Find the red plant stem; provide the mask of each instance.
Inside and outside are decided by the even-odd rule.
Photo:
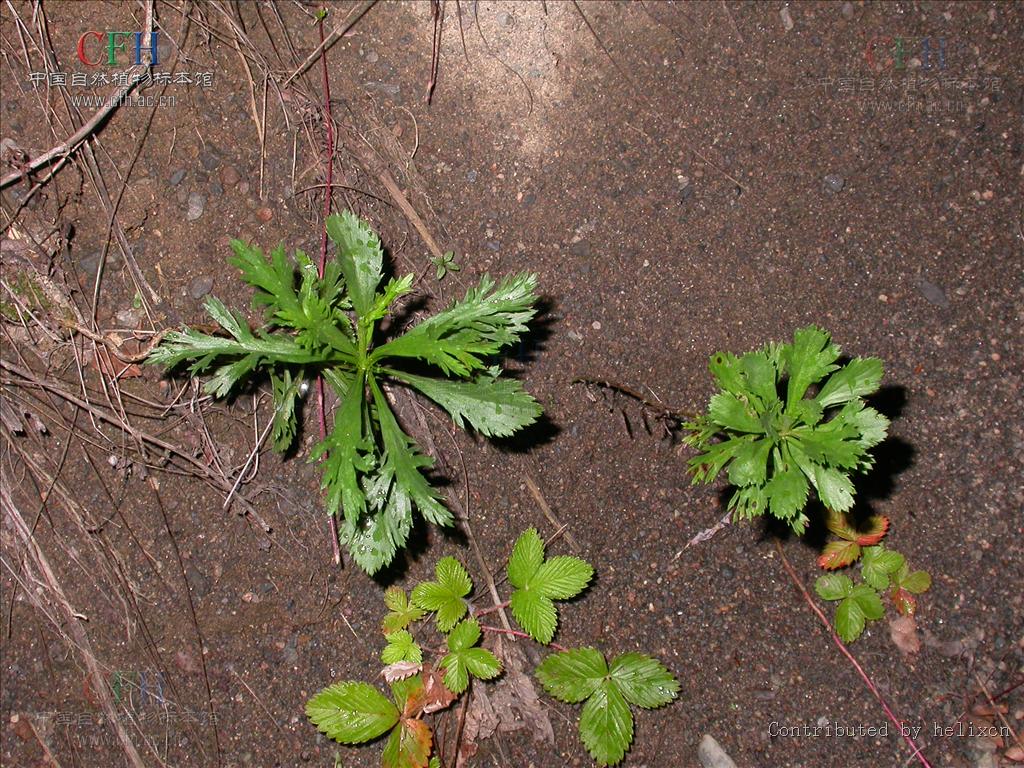
[[[323,26],[325,14],[319,18],[318,27],[321,45],[320,58],[322,66],[322,81],[324,100],[326,135],[325,166],[326,170],[323,212],[324,226],[321,238],[321,248],[318,274],[322,278],[325,270],[328,242],[326,227],[326,218],[330,215],[332,197],[334,141],[333,115],[332,113],[324,31]],[[316,384],[319,430],[321,442],[326,439],[326,415],[323,377],[318,375]],[[336,565],[340,565],[341,557],[336,515],[332,514],[328,517],[333,559]]]
[[[530,635],[524,632],[516,630],[508,629],[486,625],[480,625],[480,629],[485,632],[489,632],[508,635],[526,639],[533,639]],[[556,643],[552,642],[548,644],[552,649],[561,652],[567,651],[568,648]]]
[[[474,615],[477,617],[483,616],[500,610],[509,606],[511,602],[506,601],[499,604],[493,605],[489,607],[474,611]]]
[[[914,757],[916,757],[924,768],[933,768],[901,721],[895,715],[876,686],[834,630],[832,624],[817,605],[800,579],[783,551],[780,543],[776,540],[775,544],[783,565],[791,579],[797,587],[812,610],[826,628],[836,645],[853,666],[868,688],[879,702],[890,720],[899,729],[900,733],[911,749]]]

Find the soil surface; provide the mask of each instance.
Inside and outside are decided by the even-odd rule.
[[[957,731],[985,723],[987,694],[1016,733],[1024,731],[1024,687],[1024,650],[1024,513],[1022,138],[1022,3],[562,3],[458,3],[378,3],[326,50],[334,119],[338,122],[334,207],[353,207],[379,230],[397,272],[417,272],[419,297],[436,309],[486,273],[537,272],[546,310],[527,344],[506,362],[545,407],[544,423],[500,445],[462,434],[428,408],[445,493],[465,505],[484,561],[497,571],[524,527],[556,533],[530,488],[532,482],[598,576],[586,595],[561,610],[560,642],[658,654],[683,684],[676,704],[640,714],[627,766],[697,766],[697,742],[711,733],[740,767],[915,765],[908,746],[788,578],[768,526],[732,525],[689,549],[686,541],[723,518],[723,487],[691,487],[683,449],[653,408],[577,378],[612,381],[676,412],[696,412],[713,392],[706,359],[717,350],[747,351],[812,322],[829,329],[845,354],[880,356],[887,369],[877,406],[894,420],[876,469],[859,488],[860,505],[892,519],[888,542],[934,578],[917,615],[923,647],[904,657],[878,621],[852,650],[933,766],[997,765],[1014,736],[998,744]],[[145,766],[376,766],[379,747],[343,748],[319,735],[303,715],[305,700],[328,683],[377,675],[383,587],[425,579],[445,553],[466,562],[485,601],[483,578],[466,535],[420,527],[407,557],[377,579],[333,562],[315,468],[303,459],[317,438],[311,400],[297,452],[282,459],[263,447],[228,511],[223,488],[97,417],[44,389],[54,385],[176,446],[233,481],[246,466],[271,408],[265,392],[214,404],[184,379],[118,363],[120,400],[86,335],[48,337],[33,321],[13,322],[5,309],[3,362],[42,381],[37,387],[5,366],[2,393],[28,427],[4,433],[3,491],[25,518],[77,618],[63,615],[3,507],[1,755],[4,765],[120,766],[126,759],[81,651],[84,635]],[[47,169],[3,189],[5,297],[28,263],[66,289],[90,326],[138,351],[151,331],[206,321],[200,303],[210,292],[243,311],[250,300],[225,262],[231,237],[319,252],[324,188],[321,61],[284,84],[319,43],[313,3],[183,4],[155,3],[159,66],[176,76],[137,92],[164,102],[121,105],[50,181],[28,196]],[[82,64],[75,49],[84,32],[144,29],[143,4],[14,2],[2,9],[3,176],[68,138],[97,108],[74,100],[113,93],[131,50],[114,66]],[[469,765],[591,766],[574,727],[577,709],[544,700],[555,741],[535,741],[525,729],[481,742]],[[454,249],[461,271],[436,281],[429,247],[381,178],[390,175],[442,250]],[[782,549],[808,587],[817,575],[818,541],[783,537]],[[17,229],[36,244],[20,263],[6,250]],[[327,32],[364,4],[331,5]],[[100,59],[98,38],[86,38],[86,58]],[[429,103],[435,32],[441,44]],[[46,70],[68,73],[62,90]],[[549,549],[574,552],[563,535]]]

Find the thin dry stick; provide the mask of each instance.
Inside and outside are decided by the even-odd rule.
[[[783,551],[780,542],[776,539],[775,546],[780,556],[782,564],[793,582],[803,596],[808,605],[826,628],[836,645],[853,666],[865,684],[881,705],[891,722],[896,726],[916,757],[924,768],[933,768],[907,730],[893,712],[878,689],[859,663],[836,633],[828,619],[817,605],[800,579]]]
[[[319,276],[323,278],[327,258],[328,242],[326,222],[331,210],[333,174],[334,134],[334,124],[331,102],[329,76],[326,55],[326,49],[323,26],[324,16],[320,17],[318,27],[321,43],[319,48],[322,67],[322,85],[324,102],[326,139],[325,154],[325,187],[319,268]],[[318,375],[316,383],[318,424],[321,443],[326,439],[326,413],[324,381],[322,375]],[[340,565],[341,557],[336,513],[328,517],[333,560],[336,565]]]
[[[524,474],[524,480],[528,489],[540,508],[542,512],[555,529],[564,531],[564,538],[571,548],[578,554],[581,549],[573,536],[557,518],[554,514],[533,478],[528,474]]]
[[[366,0],[345,18],[320,44],[286,80],[282,83],[282,87],[287,86],[297,77],[306,71],[319,56],[323,52],[347,32],[375,5],[377,0]]]
[[[78,615],[71,606],[45,555],[36,543],[23,518],[5,487],[0,493],[5,511],[25,549],[32,558],[53,594],[64,617],[64,622],[80,649],[91,679],[92,689],[96,693],[125,754],[134,768],[145,768],[145,764],[117,714],[111,693],[91,647],[89,639],[79,620]]]
[[[986,697],[987,700],[994,713],[997,714],[1004,726],[1011,735],[1018,746],[1024,749],[1024,743],[1022,743],[1021,738],[1007,720],[1002,710],[996,704],[987,687],[981,677],[975,671],[974,676],[980,688]]]

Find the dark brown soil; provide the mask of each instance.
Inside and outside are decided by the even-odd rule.
[[[531,477],[599,575],[585,597],[562,610],[561,642],[659,654],[683,683],[679,702],[640,716],[628,766],[694,766],[700,736],[710,732],[740,766],[901,766],[915,763],[891,723],[886,736],[780,735],[778,728],[886,726],[886,716],[785,575],[768,528],[736,525],[683,552],[686,540],[723,517],[721,488],[690,487],[684,451],[628,397],[572,383],[578,377],[613,380],[675,410],[697,411],[712,392],[706,360],[716,350],[746,351],[813,321],[831,330],[844,351],[887,361],[881,406],[895,421],[860,498],[893,521],[889,542],[935,578],[917,616],[926,643],[916,659],[902,658],[881,621],[853,646],[859,659],[934,766],[994,765],[980,739],[940,733],[974,705],[1019,683],[1024,669],[1024,421],[1021,417],[1024,303],[1021,215],[1024,4],[1008,3],[736,3],[445,3],[437,83],[430,106],[431,4],[376,5],[328,53],[334,116],[375,148],[443,248],[454,248],[463,271],[438,283],[423,239],[350,153],[338,156],[336,206],[352,205],[380,231],[398,270],[421,274],[420,290],[437,307],[483,273],[538,272],[547,309],[538,331],[510,364],[547,410],[545,423],[503,446],[457,434],[432,415],[447,493],[465,495],[483,556],[496,567],[525,526],[554,532],[526,486]],[[148,766],[375,766],[380,750],[340,748],[319,736],[302,714],[307,697],[330,682],[376,675],[383,586],[424,578],[443,553],[480,572],[464,537],[423,529],[406,561],[379,580],[333,563],[314,468],[302,459],[316,438],[310,406],[298,456],[260,455],[258,475],[242,489],[272,530],[222,507],[225,496],[196,477],[125,466],[132,442],[108,427],[98,436],[85,413],[59,406],[69,425],[15,437],[22,452],[52,466],[97,527],[76,539],[68,505],[35,485],[5,440],[2,476],[53,564],[106,675],[163,695],[126,701],[127,727]],[[279,98],[246,48],[234,49],[229,13],[283,81],[318,43],[313,5],[278,3],[288,40],[269,4],[197,5],[187,31],[176,5],[157,3],[163,71],[212,72],[211,86],[171,84],[172,106],[121,106],[91,144],[112,198],[128,178],[116,219],[158,297],[150,324],[131,310],[136,290],[80,154],[19,211],[28,188],[22,182],[3,190],[4,221],[54,223],[67,238],[50,270],[82,285],[75,302],[89,308],[99,255],[108,253],[97,309],[98,328],[159,328],[204,321],[198,296],[211,291],[241,310],[249,303],[225,261],[232,236],[318,252],[322,173],[320,111],[292,87]],[[34,589],[4,512],[2,758],[5,765],[39,765],[90,766],[122,764],[124,756],[102,716],[82,661],[25,593]],[[33,158],[73,132],[58,90],[31,86],[29,71],[42,71],[32,3],[2,10],[2,136]],[[136,423],[237,470],[255,445],[252,395]],[[137,4],[44,3],[54,70],[87,71],[74,54],[83,31],[140,28]],[[565,706],[550,704],[556,744],[535,743],[523,732],[483,743],[472,765],[590,765]],[[75,365],[5,324],[3,359],[81,394]],[[871,69],[864,50],[884,37],[906,39],[908,68]],[[145,369],[121,388],[151,401],[171,402],[156,370]],[[787,539],[783,550],[809,586],[816,574],[813,543]],[[1009,725],[1024,732],[1024,687],[1001,698]],[[301,80],[307,92],[320,95],[319,61]],[[86,368],[91,395],[105,408],[95,367]],[[104,95],[113,86],[69,87],[65,93]],[[332,29],[352,6],[338,3],[326,22]],[[4,397],[34,397],[13,387],[5,369]],[[252,108],[264,119],[264,158]],[[241,50],[256,80],[253,100]]]

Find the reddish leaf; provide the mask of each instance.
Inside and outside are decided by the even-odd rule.
[[[430,729],[422,720],[403,718],[391,733],[382,755],[382,767],[387,768],[427,768],[432,746],[432,733]]]
[[[829,531],[835,535],[847,541],[855,541],[858,535],[856,531],[850,527],[846,517],[843,513],[829,509],[827,510],[826,525]]]
[[[916,610],[916,598],[913,594],[906,590],[901,588],[897,588],[892,591],[891,597],[899,613],[905,616],[913,616]]]
[[[859,545],[864,546],[871,546],[879,543],[885,535],[888,529],[890,522],[888,518],[884,516],[872,516],[868,521],[869,527],[864,531],[858,533],[856,540]]]
[[[453,703],[457,697],[443,683],[444,669],[431,669],[425,666],[424,671],[424,696],[422,710],[424,714],[430,714],[445,709]]]
[[[844,540],[828,542],[825,547],[823,554],[819,556],[817,561],[820,567],[827,570],[832,570],[847,566],[857,560],[861,553],[861,548],[856,541]]]

